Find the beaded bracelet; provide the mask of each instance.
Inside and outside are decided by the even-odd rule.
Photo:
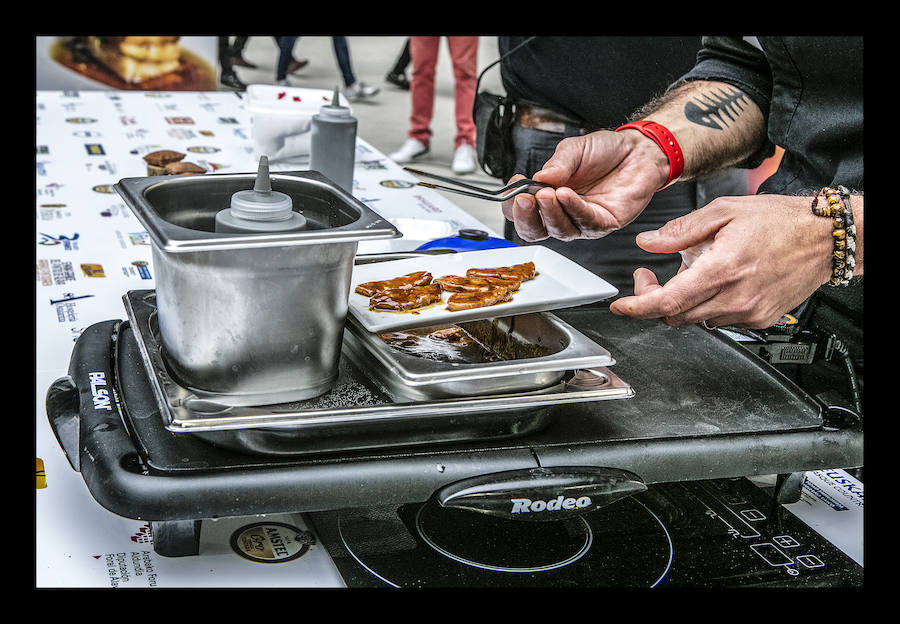
[[[856,234],[852,211],[850,205],[850,193],[843,185],[836,188],[824,187],[818,192],[813,199],[811,207],[812,212],[818,216],[828,217],[832,218],[833,230],[832,274],[828,284],[832,286],[844,286],[848,285],[852,277],[855,264]],[[826,203],[822,208],[818,205],[820,196],[825,196]]]

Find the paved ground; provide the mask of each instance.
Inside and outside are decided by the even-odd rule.
[[[410,93],[385,82],[384,78],[397,59],[405,42],[404,36],[349,36],[348,40],[352,61],[357,79],[382,89],[379,94],[367,101],[353,103],[354,116],[359,120],[358,135],[386,155],[398,149],[405,139],[409,127]],[[416,167],[441,175],[454,176],[450,168],[455,130],[452,68],[445,41],[441,47],[436,76],[435,109],[432,127],[433,135],[430,153],[416,162]],[[309,64],[288,78],[290,86],[329,89],[343,84],[329,36],[300,37],[294,48],[294,58],[309,60]],[[274,39],[269,36],[250,37],[244,53],[245,59],[257,65],[257,69],[235,68],[239,78],[246,84],[274,84],[278,51]],[[503,231],[503,219],[499,204],[448,193],[449,199],[498,233]],[[479,45],[479,72],[498,58],[496,37],[481,37]],[[494,66],[484,77],[481,88],[501,93],[499,66]],[[469,182],[500,185],[500,181],[479,170],[461,177]],[[220,85],[220,90],[230,90]]]

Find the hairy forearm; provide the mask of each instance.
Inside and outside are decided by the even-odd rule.
[[[758,106],[740,90],[726,83],[707,81],[691,81],[676,87],[647,105],[637,114],[638,118],[651,120],[665,126],[676,138],[684,155],[685,165],[680,180],[695,179],[735,165],[753,154],[766,140],[765,120]]]

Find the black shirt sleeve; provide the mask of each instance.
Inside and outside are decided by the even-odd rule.
[[[682,77],[682,81],[709,80],[723,82],[740,89],[761,109],[764,119],[768,120],[772,99],[772,91],[773,81],[771,68],[763,51],[739,37],[703,37],[701,50],[698,52],[696,65]],[[736,166],[740,168],[756,168],[766,158],[774,154],[774,144],[769,140],[745,160]]]

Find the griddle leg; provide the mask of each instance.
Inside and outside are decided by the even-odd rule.
[[[795,473],[781,474],[777,476],[775,488],[775,500],[781,504],[786,504],[798,502],[801,497],[802,487],[805,481],[805,472],[793,472]]]
[[[199,544],[201,520],[176,520],[172,521],[150,521],[153,538],[154,551],[161,556],[172,557],[193,556],[199,554]]]

